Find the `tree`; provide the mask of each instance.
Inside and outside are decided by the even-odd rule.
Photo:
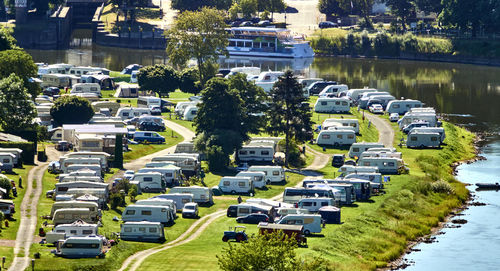
[[[181,72],[179,80],[179,89],[183,92],[187,93],[198,94],[201,90],[198,79],[198,72],[196,68],[186,68]]]
[[[8,28],[1,26],[0,29],[0,51],[15,49],[18,49],[15,38],[12,36],[12,32],[14,32],[9,28]],[[1,18],[0,20],[1,22]]]
[[[161,64],[151,66],[147,66],[140,69],[138,75],[138,82],[140,86],[142,91],[150,91],[158,94],[160,98],[164,96],[168,96],[169,92],[174,92],[179,86],[179,77],[176,71],[170,66]]]
[[[443,7],[442,2],[441,0],[415,0],[415,3],[419,10],[426,12],[434,12],[438,14],[440,13]]]
[[[328,20],[332,15],[333,15],[341,17],[347,15],[348,13],[345,7],[341,6],[341,1],[335,0],[319,0],[318,4],[318,8],[320,12],[326,15]]]
[[[6,78],[0,80],[0,113],[0,126],[6,131],[23,131],[32,126],[33,121],[36,116],[36,110],[32,102],[31,102],[23,81],[19,77],[14,74],[12,74]]]
[[[282,12],[285,10],[286,6],[284,0],[269,0],[270,2],[269,7],[271,14],[272,19],[274,15],[274,12]]]
[[[310,107],[306,103],[308,99],[304,97],[302,85],[295,78],[292,71],[288,70],[274,85],[270,92],[271,100],[267,114],[268,122],[267,131],[271,134],[277,136],[281,134],[285,134],[285,166],[288,166],[289,153],[291,141],[302,142],[310,139],[312,132],[312,127]]]
[[[148,6],[149,2],[148,0],[111,0],[110,2],[116,6],[121,10],[124,15],[125,21],[129,21],[134,22],[137,8],[146,7]],[[118,20],[118,13],[117,15],[117,22]]]
[[[404,33],[406,30],[407,21],[410,16],[415,15],[416,9],[416,7],[414,1],[408,0],[386,0],[386,2],[387,6],[391,8],[391,13],[401,19],[402,29]]]
[[[243,17],[248,19],[252,17],[258,10],[258,4],[257,0],[240,0],[238,4],[240,8],[243,15]]]
[[[10,179],[8,179],[5,175],[1,175],[0,173],[0,187],[6,190],[6,197],[10,197],[10,192],[12,188],[12,185]]]
[[[323,13],[329,16],[333,14],[337,16],[345,16],[350,14],[354,15],[358,15],[364,18],[366,22],[370,27],[371,21],[369,17],[375,0],[319,0],[318,7],[321,13]]]
[[[74,96],[64,96],[57,99],[54,103],[50,110],[51,115],[57,124],[61,125],[66,124],[81,124],[86,123],[93,117],[94,113],[91,105],[88,100],[80,97]]]
[[[123,169],[123,135],[121,134],[117,134],[115,140],[114,160],[114,164],[115,168]]]
[[[6,1],[2,0],[0,2],[0,22],[8,21],[7,20],[7,16],[5,8],[5,2]],[[2,28],[4,27],[0,28],[0,32],[4,29]],[[1,35],[1,32],[0,34]],[[1,37],[0,38],[1,40]]]
[[[189,11],[185,11],[178,16],[170,30],[167,33],[169,40],[167,47],[167,53],[172,64],[179,66],[184,66],[187,61],[192,58],[196,59],[199,76],[200,86],[204,86],[209,77],[209,73],[218,58],[219,54],[226,52],[226,47],[228,44],[228,34],[226,29],[224,12],[209,8],[203,8],[199,11],[195,12]]]
[[[24,87],[26,87],[33,100],[37,96],[40,91],[39,87],[36,83],[30,82],[30,78],[37,77],[37,67],[34,62],[31,56],[23,50],[5,50],[0,52],[0,80],[9,76],[13,73],[15,74],[23,80]]]
[[[496,3],[488,0],[479,0],[475,1],[461,0],[442,0],[443,8],[439,18],[440,22],[445,26],[461,29],[461,31],[467,31],[470,29],[473,37],[475,37],[481,26],[491,18],[491,14],[494,12]]]

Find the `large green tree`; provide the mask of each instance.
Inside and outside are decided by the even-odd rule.
[[[330,19],[330,16],[334,15],[335,16],[339,16],[339,17],[347,15],[349,13],[347,7],[342,6],[343,2],[336,0],[319,0],[318,5],[318,7],[319,11],[327,16],[327,19]]]
[[[8,28],[1,26],[0,27],[0,51],[15,49],[18,49],[15,38],[12,35],[12,30]]]
[[[170,66],[161,64],[155,64],[157,65],[143,67],[139,71],[137,78],[142,91],[150,91],[158,94],[159,97],[168,96],[170,92],[174,92],[179,86],[179,76],[177,72]]]
[[[36,110],[33,103],[30,101],[29,96],[25,87],[23,80],[13,73],[7,77],[0,80],[0,113],[0,125],[3,129],[3,130],[11,132],[22,131],[32,127],[34,118],[36,117]]]
[[[18,76],[23,80],[24,84],[32,98],[33,99],[39,94],[40,90],[39,86],[35,83],[30,82],[30,78],[37,76],[37,67],[34,62],[31,56],[23,50],[5,50],[0,52],[0,79],[8,77],[12,72]]]
[[[250,19],[258,10],[258,4],[257,0],[239,0],[238,3],[239,6],[244,18]]]
[[[110,2],[114,4],[122,13],[124,15],[125,21],[129,21],[134,22],[136,18],[136,13],[137,9],[143,7],[147,7],[149,3],[149,0],[111,0]],[[117,21],[118,19],[118,13],[117,15]]]
[[[371,21],[369,17],[375,0],[320,0],[318,3],[318,7],[320,11],[328,16],[333,15],[337,16],[354,15],[358,15],[364,18],[368,25],[371,25]]]
[[[413,15],[414,17],[416,10],[416,5],[414,1],[412,0],[386,0],[386,2],[387,6],[391,9],[391,13],[396,16],[401,20],[401,23],[403,31],[406,31],[406,27],[408,19]]]
[[[54,103],[50,110],[51,115],[57,124],[61,125],[66,124],[83,124],[88,122],[94,115],[94,111],[90,103],[87,99],[75,96],[64,96],[57,99]]]
[[[167,47],[167,53],[172,64],[179,66],[184,66],[189,59],[193,58],[196,60],[199,76],[200,86],[204,86],[213,70],[213,67],[220,54],[225,54],[228,43],[228,34],[226,30],[225,16],[223,12],[215,9],[207,8],[203,8],[199,11],[185,11],[178,16],[170,30],[166,32],[169,39]]]
[[[267,114],[268,122],[267,131],[271,134],[277,136],[285,134],[285,166],[288,166],[289,154],[290,148],[292,141],[299,142],[303,142],[310,139],[312,131],[311,111],[307,102],[308,100],[304,95],[302,86],[294,76],[292,71],[288,70],[274,85],[270,92],[271,100]]]
[[[179,89],[183,92],[187,93],[198,94],[201,90],[200,85],[198,79],[198,72],[196,68],[187,68],[183,70],[182,71],[179,76]]]
[[[474,1],[464,0],[442,0],[443,8],[439,18],[440,22],[445,26],[458,29],[464,32],[471,31],[472,36],[475,37],[479,31],[481,27],[485,27],[493,32],[498,32],[498,28],[489,28],[490,25],[497,26],[499,25],[498,21],[492,23],[491,19],[497,11],[496,8],[500,7],[499,0],[478,0]]]
[[[7,16],[5,8],[5,2],[4,0],[0,0],[0,22],[8,21],[7,20]],[[1,28],[0,30],[1,32]]]

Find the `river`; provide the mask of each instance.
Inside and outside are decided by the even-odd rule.
[[[358,88],[366,86],[388,91],[398,98],[404,97],[421,100],[428,106],[434,107],[448,119],[473,131],[500,133],[500,68],[450,63],[426,62],[368,59],[332,58],[317,58],[313,60],[281,61],[265,59],[222,59],[220,66],[226,68],[237,66],[258,66],[265,70],[280,70],[291,68],[298,74],[310,77],[320,77],[346,84],[351,88]],[[486,206],[472,206],[463,212],[463,218],[469,221],[459,228],[443,228],[444,234],[437,236],[438,242],[430,244],[421,244],[416,247],[421,252],[414,252],[404,257],[414,263],[408,270],[491,270],[500,269],[500,261],[497,254],[500,249],[500,219],[497,215],[500,210],[500,192],[490,191],[474,192],[475,186],[468,186],[477,197],[477,201],[486,203]],[[127,64],[137,63],[145,65],[167,63],[167,57],[164,51],[150,51],[100,47],[90,43],[85,33],[75,31],[71,49],[60,51],[44,51],[28,50],[36,62],[55,63],[68,63],[76,65],[88,65],[105,67],[111,70],[122,70]],[[457,178],[464,183],[489,182],[500,182],[500,136],[491,137],[482,150],[487,160],[460,166]]]

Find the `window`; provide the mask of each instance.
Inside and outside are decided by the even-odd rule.
[[[152,177],[144,177],[143,180],[145,182],[152,182],[153,181]]]
[[[322,139],[330,139],[330,135],[324,134],[323,136],[322,134]]]
[[[189,199],[185,198],[183,198],[182,201],[182,203],[186,203],[191,202]]]
[[[82,91],[82,88],[81,87],[77,87],[74,89],[78,92]]]
[[[68,190],[68,187],[58,187],[58,189],[56,190],[63,192]]]
[[[409,140],[413,141],[417,141],[417,137],[413,136],[409,138],[411,139]]]
[[[249,151],[250,154],[255,154],[255,151]]]
[[[125,227],[124,230],[124,232],[132,232],[132,228],[128,227]]]
[[[97,92],[97,88],[95,87],[91,87],[90,90],[94,92]]]
[[[129,113],[127,112],[122,112],[122,115],[126,117],[130,116],[129,115]]]
[[[149,228],[149,233],[156,233],[157,231],[157,229],[155,228]]]
[[[321,206],[328,206],[329,205],[328,202],[321,202]]]
[[[3,163],[9,164],[8,163],[11,161],[8,159],[3,159]]]
[[[239,187],[245,187],[246,186],[245,182],[238,182]]]
[[[431,141],[437,141],[437,137],[431,137]]]
[[[370,162],[364,162],[363,165],[366,166],[370,166]]]
[[[336,100],[335,105],[340,105],[340,103],[341,102],[337,101]]]
[[[57,233],[65,233],[65,230],[56,230]]]
[[[306,207],[311,206],[312,206],[312,202],[302,202],[302,206]]]
[[[75,230],[70,230],[70,234],[76,235],[77,233],[77,231]]]
[[[269,155],[269,151],[261,151],[261,155]]]
[[[353,152],[359,152],[359,148],[353,148]]]
[[[223,184],[223,186],[230,186],[230,181],[224,181]]]
[[[173,173],[165,173],[165,176],[168,177],[172,177],[173,175]]]
[[[84,230],[83,229],[82,234],[87,235],[93,234],[93,231],[91,230]]]
[[[166,212],[168,210],[166,208],[162,208],[161,211],[162,212]]]
[[[280,172],[278,171],[273,171],[273,176],[279,176],[280,174]]]
[[[350,134],[351,135],[347,135],[348,140],[349,139],[353,139],[354,137],[354,135]]]
[[[135,215],[135,210],[127,210],[126,213],[126,215]]]
[[[249,214],[250,212],[250,208],[240,208],[239,211],[241,214]]]
[[[347,106],[349,104],[345,101],[343,101],[342,104],[343,106]]]
[[[400,105],[398,104],[393,104],[393,108],[396,109],[400,108]],[[408,106],[408,105],[407,104],[407,106]]]
[[[142,210],[141,213],[141,215],[146,215],[150,216],[152,213],[152,211],[150,210]]]
[[[247,151],[239,151],[239,154],[242,155],[246,155],[247,153]]]
[[[327,104],[327,102],[326,101],[322,101],[321,104],[321,105],[326,106]]]
[[[394,162],[390,162],[387,164],[391,167],[395,166],[395,163]]]
[[[139,232],[146,232],[146,228],[144,227],[139,227]]]
[[[338,135],[337,136],[338,139],[342,139],[344,137],[340,134]]]
[[[233,47],[236,46],[236,42],[231,40],[230,42],[229,40],[229,46]]]

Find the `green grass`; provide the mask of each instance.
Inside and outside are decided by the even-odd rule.
[[[129,83],[131,75],[127,74],[121,74],[121,72],[117,71],[111,71],[109,76],[113,78],[113,79],[116,83],[119,82],[125,82]]]
[[[132,150],[124,153],[124,162],[128,162],[153,153],[157,152],[175,145],[183,141],[185,139],[174,131],[168,128],[165,132],[159,132],[159,134],[165,137],[165,144],[147,144],[129,145],[129,149]]]

